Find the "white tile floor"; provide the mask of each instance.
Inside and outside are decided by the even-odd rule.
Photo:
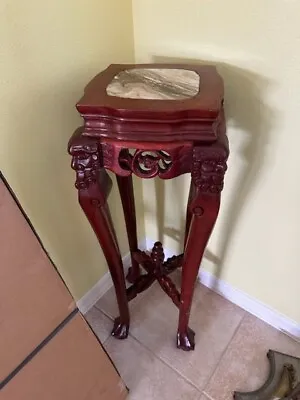
[[[268,362],[265,354],[270,348],[300,357],[300,344],[294,341],[198,283],[196,287],[190,325],[196,332],[196,348],[194,352],[184,352],[176,348],[175,341],[178,312],[172,302],[162,291],[157,284],[130,303],[131,319],[130,335],[127,340],[120,341],[110,336],[112,320],[118,314],[113,289],[106,293],[92,309],[87,313],[86,318],[100,339],[112,359],[130,391],[129,399],[134,400],[192,400],[231,400],[233,390],[249,391],[256,389],[264,383],[268,374]],[[180,278],[175,272],[175,280]]]

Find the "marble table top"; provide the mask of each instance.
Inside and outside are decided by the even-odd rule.
[[[107,87],[106,91],[108,95],[117,97],[135,99],[164,100],[184,100],[195,96],[199,93],[200,77],[195,71],[183,69],[157,68],[135,68],[125,70],[118,73]]]

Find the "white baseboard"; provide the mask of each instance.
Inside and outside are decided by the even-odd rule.
[[[103,277],[80,299],[76,303],[79,310],[82,314],[86,314],[98,301],[113,285],[110,273],[108,270]],[[126,274],[131,264],[131,260],[130,253],[127,253],[122,259],[123,264],[124,268]],[[146,241],[144,240],[139,243],[139,248],[146,249]]]
[[[297,340],[300,340],[300,324],[292,320],[242,291],[232,286],[228,283],[222,280],[217,278],[202,267],[209,261],[205,260],[204,261],[199,273],[199,279],[202,284],[219,294],[223,297],[270,325],[280,331],[281,331]],[[76,303],[79,309],[84,315],[112,286],[112,282],[109,271]],[[153,245],[153,241],[147,238],[140,243],[140,248],[145,249],[151,249]],[[130,265],[130,254],[128,253],[123,259],[123,264],[126,271]],[[167,258],[173,255],[171,251],[167,249],[163,249]]]
[[[300,340],[300,324],[290,319],[284,315],[244,292],[232,286],[228,283],[215,277],[214,275],[202,268],[199,270],[199,279],[202,284],[243,309],[280,331],[292,337],[298,341]],[[204,260],[202,267],[207,262]]]

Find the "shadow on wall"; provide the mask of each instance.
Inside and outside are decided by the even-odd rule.
[[[16,133],[15,138],[11,135],[5,143],[5,152],[16,158],[11,158],[10,175],[6,174],[8,180],[33,224],[44,245],[75,298],[79,299],[99,278],[105,271],[105,261],[96,239],[77,201],[77,191],[74,186],[75,180],[75,172],[71,168],[71,158],[67,152],[68,141],[76,127],[81,125],[82,121],[75,108],[75,104],[82,94],[85,85],[91,77],[85,76],[78,76],[66,77],[60,82],[55,80],[51,86],[41,84],[35,92],[26,89],[26,83],[10,98],[10,106],[12,110],[18,110],[19,118],[12,112],[12,118],[9,125],[11,132]],[[109,199],[109,203],[113,216],[120,245],[121,252],[125,255],[128,251],[128,245],[122,208],[114,178],[114,189]],[[142,195],[142,182],[135,180],[138,207],[141,211]],[[139,236],[144,237],[143,225]],[[15,177],[11,181],[10,176]]]
[[[204,256],[215,265],[215,275],[219,278],[222,274],[222,267],[225,263],[232,236],[236,228],[243,208],[247,202],[250,193],[255,190],[255,183],[264,166],[267,155],[267,146],[269,142],[269,137],[274,121],[274,113],[263,101],[271,85],[270,81],[264,77],[247,70],[221,62],[212,62],[208,60],[200,60],[153,56],[153,62],[160,63],[207,64],[216,65],[218,71],[225,81],[225,106],[227,125],[227,132],[230,143],[231,155],[229,161],[229,169],[225,178],[225,188],[223,194],[223,200],[228,198],[225,205],[225,210],[221,205],[221,210],[226,216],[225,222],[222,226],[221,238],[218,247],[218,254],[214,254],[207,249]],[[187,196],[183,193],[182,182],[175,179],[172,183],[172,199],[182,202],[180,221],[176,223],[177,229],[165,226],[165,209],[166,181],[156,180],[155,185],[157,213],[157,220],[159,235],[159,240],[163,240],[164,235],[168,236],[178,242],[182,248],[185,224],[185,207],[184,200]]]

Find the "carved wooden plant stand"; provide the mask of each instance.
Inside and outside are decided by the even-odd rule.
[[[78,191],[80,204],[96,234],[108,263],[115,288],[120,314],[115,322],[112,334],[119,339],[127,338],[129,327],[129,315],[128,302],[157,280],[164,291],[179,309],[179,321],[177,337],[177,347],[186,350],[194,349],[194,333],[188,326],[194,286],[201,260],[219,211],[220,199],[229,151],[223,109],[223,81],[212,66],[164,65],[112,65],[93,79],[87,87],[84,96],[76,106],[84,120],[84,126],[76,130],[69,143],[69,152],[72,156],[72,167],[76,172],[76,187]],[[150,255],[138,249],[132,173],[141,178],[153,178],[170,179],[186,173],[191,173],[190,192],[187,207],[184,253],[165,260],[162,243],[156,242]],[[133,285],[126,290],[124,272],[120,253],[107,201],[112,185],[106,169],[116,174],[123,207],[132,261],[127,278]],[[192,71],[192,82],[177,84],[173,84],[156,75],[156,70],[172,74]],[[178,267],[182,267],[182,285],[180,293],[168,275]],[[150,91],[145,98],[132,98],[134,94],[121,92],[129,86],[137,91],[139,84],[144,92],[150,87]],[[121,82],[120,92],[111,96],[106,89],[112,81]],[[195,89],[195,75],[200,78],[195,95],[189,96],[189,89]],[[163,99],[157,99],[151,90],[167,95]],[[141,275],[140,266],[146,271]]]

